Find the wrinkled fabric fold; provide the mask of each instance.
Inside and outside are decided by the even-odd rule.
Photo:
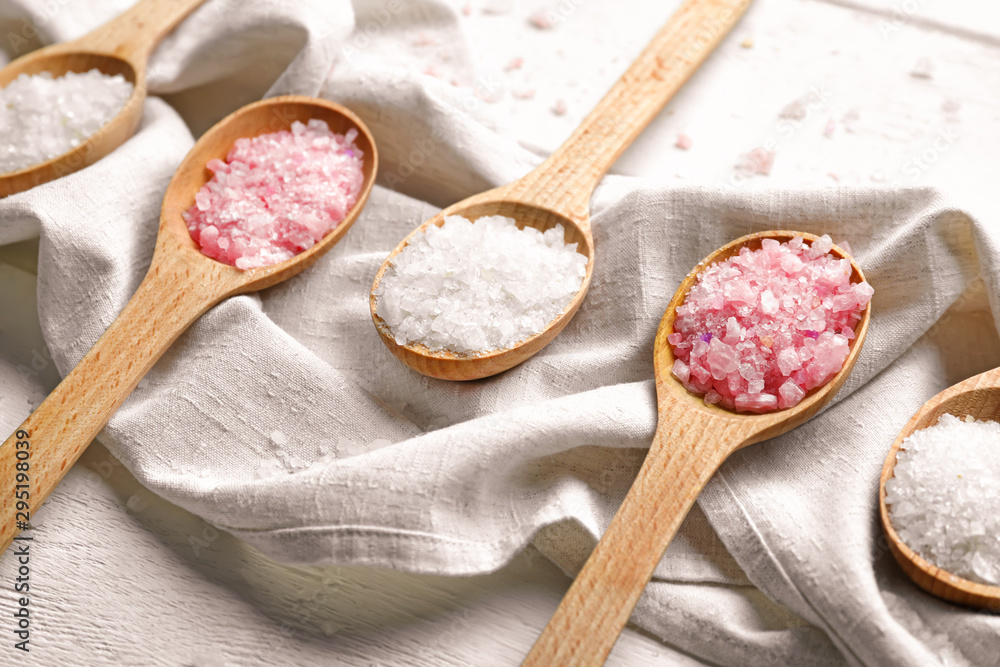
[[[81,172],[0,201],[0,244],[40,236],[37,291],[41,329],[60,373],[65,375],[114,319],[141,281],[151,258],[162,196],[174,170],[201,130],[247,101],[281,93],[321,94],[358,112],[376,135],[384,168],[367,207],[345,238],[308,271],[263,293],[232,298],[209,311],[174,344],[98,437],[146,487],[283,562],[369,565],[418,573],[468,575],[497,570],[531,543],[571,575],[579,569],[627,491],[656,429],[652,344],[660,318],[681,278],[710,251],[740,235],[771,229],[794,229],[848,240],[875,291],[869,339],[847,384],[824,413],[794,432],[738,452],[710,483],[664,558],[633,617],[634,623],[704,661],[720,664],[872,665],[993,664],[1000,619],[938,603],[905,581],[885,547],[876,513],[877,478],[890,443],[904,422],[928,397],[954,382],[1000,364],[998,230],[932,189],[851,188],[741,192],[726,188],[672,187],[620,176],[608,176],[591,202],[597,264],[588,298],[564,332],[532,360],[494,378],[462,384],[431,380],[405,368],[384,347],[371,324],[368,295],[376,270],[402,237],[443,205],[526,174],[541,159],[518,145],[470,90],[404,69],[406,46],[418,33],[465,39],[454,10],[429,0],[404,4],[367,42],[358,38],[391,2],[209,2],[164,42],[151,61],[152,92],[139,133],[112,155]],[[50,38],[76,37],[84,21],[105,20],[108,8],[82,5],[46,28]],[[454,75],[463,81],[476,77],[468,48],[457,48]],[[25,5],[7,1],[0,16],[15,16]]]

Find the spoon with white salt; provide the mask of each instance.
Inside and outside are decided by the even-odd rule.
[[[703,487],[731,454],[744,447],[785,433],[816,415],[834,396],[849,376],[865,340],[871,309],[867,304],[854,324],[847,354],[838,372],[802,395],[794,406],[760,414],[743,413],[722,408],[689,391],[675,373],[678,358],[669,339],[678,330],[678,308],[686,303],[692,288],[710,266],[739,255],[742,248],[753,252],[772,240],[784,243],[799,238],[816,244],[818,237],[802,232],[768,231],[744,236],[716,250],[693,269],[677,289],[661,321],[654,342],[654,369],[658,415],[655,435],[646,458],[622,505],[523,664],[531,667],[603,665],[659,561]],[[857,264],[836,245],[828,253],[838,260],[849,260],[850,285],[863,284],[864,276]]]
[[[186,329],[213,306],[232,296],[261,290],[293,277],[314,263],[343,237],[360,213],[373,186],[378,160],[374,139],[364,123],[348,109],[328,101],[304,96],[285,96],[263,100],[237,110],[202,135],[180,165],[168,186],[163,202],[153,258],[147,274],[123,310],[85,356],[19,428],[0,447],[0,487],[10,491],[0,494],[0,552],[7,548],[65,474],[153,365]],[[213,175],[207,164],[224,159],[238,140],[294,129],[296,121],[304,124],[312,120],[325,121],[330,131],[340,134],[357,133],[353,141],[362,154],[362,184],[351,208],[335,228],[310,247],[287,259],[271,265],[243,270],[207,257],[192,237],[183,214],[191,209],[197,194]]]
[[[957,604],[1000,611],[1000,587],[977,582],[941,569],[922,557],[901,539],[893,525],[887,498],[887,484],[894,476],[900,449],[906,447],[905,440],[916,432],[936,425],[945,414],[977,420],[1000,421],[1000,369],[993,369],[952,386],[927,401],[908,422],[899,434],[888,454],[880,477],[879,498],[881,520],[893,555],[905,573],[920,587],[932,595]]]
[[[149,57],[163,38],[192,11],[206,0],[143,0],[121,15],[76,40],[47,46],[16,59],[0,70],[0,88],[5,87],[21,75],[31,76],[46,73],[57,78],[71,72],[82,73],[95,69],[107,76],[119,75],[132,85],[132,92],[119,112],[99,130],[68,151],[36,164],[0,174],[0,197],[18,193],[77,171],[96,162],[113,151],[133,135],[142,117],[143,105],[147,93],[146,70]]]
[[[418,372],[436,378],[452,380],[472,380],[494,375],[521,363],[542,349],[563,329],[578,310],[588,290],[594,267],[594,243],[589,220],[589,200],[602,176],[724,38],[750,5],[751,0],[686,0],[570,138],[540,166],[518,181],[468,198],[450,206],[414,230],[388,256],[375,277],[369,302],[373,321],[382,341],[395,356]],[[430,226],[442,226],[450,215],[474,220],[491,215],[512,218],[520,228],[530,227],[543,231],[562,225],[566,244],[577,244],[577,251],[587,258],[585,273],[575,296],[562,311],[541,330],[503,349],[457,354],[449,349],[433,350],[418,342],[397,342],[396,336],[379,313],[379,286],[395,257]]]

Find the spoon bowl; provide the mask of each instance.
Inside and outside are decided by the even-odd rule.
[[[784,243],[798,236],[811,243],[818,241],[817,235],[796,231],[765,231],[744,236],[723,246],[700,262],[686,277],[671,300],[661,321],[654,346],[655,370],[658,397],[664,392],[669,392],[670,398],[678,401],[692,409],[706,411],[720,419],[753,426],[758,432],[756,438],[742,442],[744,446],[779,435],[803,423],[816,414],[836,393],[846,380],[855,364],[866,334],[871,310],[867,308],[855,327],[855,339],[850,342],[850,352],[840,372],[827,383],[813,389],[794,407],[760,414],[735,412],[716,405],[707,405],[701,396],[688,391],[671,370],[676,359],[667,338],[673,331],[677,308],[682,304],[701,273],[710,266],[734,257],[745,247],[752,251],[760,249],[765,238]],[[862,270],[847,253],[835,245],[829,252],[839,258],[850,260],[852,268],[851,283],[859,283],[865,280]]]
[[[0,497],[0,552],[7,547],[76,460],[144,376],[169,347],[199,316],[227,297],[268,287],[302,272],[340,240],[360,214],[375,181],[378,157],[373,137],[363,122],[347,109],[328,101],[300,96],[271,98],[246,106],[219,122],[198,140],[175,173],[164,198],[153,259],[145,277],[124,309],[81,361],[0,448],[0,480],[12,488],[19,482],[16,465],[24,460],[24,452],[29,451],[31,498],[16,505],[13,493]],[[237,139],[290,128],[294,120],[324,119],[335,133],[357,130],[356,146],[364,152],[364,181],[356,202],[343,221],[312,247],[287,260],[270,266],[241,270],[203,255],[189,234],[182,213],[193,204],[197,192],[212,176],[206,165],[210,159],[224,158]]]
[[[134,87],[121,110],[99,130],[65,153],[20,169],[0,174],[0,198],[30,189],[74,172],[92,164],[109,154],[134,134],[140,122],[147,93],[146,66],[149,56],[161,39],[192,11],[206,0],[144,0],[121,15],[77,40],[52,45],[24,55],[0,69],[0,88],[5,87],[21,75],[36,75],[47,72],[57,79],[69,73],[82,73],[95,69],[109,76],[120,75]]]
[[[994,369],[968,379],[945,390],[925,403],[909,421],[896,438],[885,461],[879,482],[879,500],[881,521],[894,557],[905,573],[921,588],[932,595],[950,602],[962,605],[1000,611],[1000,586],[993,586],[968,580],[936,567],[924,559],[903,542],[893,527],[886,499],[886,483],[893,478],[897,456],[905,439],[917,431],[935,425],[943,414],[951,414],[960,418],[970,416],[978,420],[1000,421],[1000,369]]]
[[[505,199],[505,187],[478,195],[445,209],[413,231],[395,248],[382,265],[375,277],[370,298],[370,310],[377,332],[388,349],[406,365],[427,376],[456,381],[478,379],[502,372],[524,361],[550,342],[568,323],[582,303],[590,284],[594,263],[593,240],[587,220],[576,220],[566,215],[529,203]],[[375,293],[385,273],[391,265],[393,258],[407,246],[416,236],[425,232],[431,225],[442,226],[447,216],[459,215],[471,220],[496,215],[513,218],[519,228],[531,227],[543,232],[558,225],[563,225],[566,243],[577,243],[577,251],[587,257],[586,271],[580,289],[570,304],[543,331],[519,342],[511,348],[472,355],[459,354],[446,350],[434,351],[421,344],[399,344],[377,312],[378,298]]]
[[[675,293],[659,325],[654,344],[654,371],[659,421],[650,450],[624,502],[523,664],[537,667],[552,665],[603,665],[657,564],[705,484],[729,455],[743,447],[785,433],[814,416],[842,387],[858,358],[867,333],[871,309],[869,304],[854,327],[855,339],[850,341],[850,350],[840,371],[825,384],[812,390],[794,407],[758,414],[740,413],[704,403],[703,397],[688,391],[672,372],[675,358],[667,338],[673,331],[677,308],[682,305],[699,274],[712,265],[735,255],[744,247],[757,250],[765,238],[785,242],[797,236],[814,243],[818,236],[790,231],[766,231],[742,237],[711,253],[689,273]],[[865,280],[860,267],[840,248],[834,245],[830,253],[851,260],[853,283]]]
[[[192,265],[200,265],[212,272],[212,280],[243,292],[260,290],[282,281],[300,272],[312,264],[343,237],[359,215],[373,187],[378,167],[378,157],[374,139],[366,125],[350,110],[333,102],[305,96],[283,96],[263,100],[243,107],[222,120],[201,137],[178,168],[167,189],[161,212],[161,223],[155,252],[180,258]],[[363,172],[364,178],[357,202],[345,219],[312,247],[285,261],[272,265],[244,270],[217,261],[204,255],[190,235],[182,214],[194,204],[196,194],[213,176],[206,164],[213,159],[224,160],[237,139],[254,137],[263,134],[289,130],[295,121],[306,123],[311,119],[325,121],[333,133],[344,134],[352,129],[358,131],[354,142],[364,155]]]

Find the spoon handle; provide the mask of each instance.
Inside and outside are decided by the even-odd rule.
[[[212,285],[196,264],[184,258],[164,257],[162,262],[155,260],[139,288],[117,318],[78,364],[16,431],[0,447],[0,554],[6,549],[74,463],[142,378],[170,345],[196,319],[225,295],[223,289]]]
[[[111,54],[128,61],[144,63],[162,39],[196,8],[206,0],[142,0],[118,16],[71,43],[70,49],[78,50],[83,47],[96,52]]]
[[[558,211],[581,223],[586,223],[591,193],[608,169],[696,70],[744,14],[752,0],[686,0],[572,135],[543,164],[522,180],[533,203]]]
[[[718,420],[707,414],[678,412],[665,419],[662,413],[652,445],[635,481],[604,535],[569,589],[555,613],[523,663],[523,667],[575,666],[598,666],[604,663],[663,554],[703,487],[729,454],[744,443],[746,435],[738,429],[720,428]]]

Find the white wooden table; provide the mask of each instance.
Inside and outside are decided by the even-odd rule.
[[[32,617],[31,654],[14,652],[10,617],[17,564],[10,551],[0,557],[0,588],[4,612],[0,622],[0,664],[59,665],[514,665],[524,655],[558,603],[569,582],[555,567],[529,549],[497,574],[466,578],[419,576],[355,567],[291,567],[275,563],[196,517],[151,495],[96,442],[68,475],[38,517],[31,554]],[[936,185],[953,192],[972,210],[995,190],[1000,124],[1000,10],[978,0],[758,0],[742,24],[618,164],[614,171],[664,182],[745,188],[799,185]],[[504,88],[487,110],[495,112],[498,128],[543,154],[557,146],[669,15],[676,3],[651,0],[597,1],[473,0],[466,23],[485,70],[500,76]],[[28,411],[25,394],[39,399],[58,379],[50,366],[34,376],[15,373],[43,349],[34,303],[35,240],[0,247],[0,424],[9,433]],[[627,629],[609,664],[628,665],[703,664],[642,633]],[[771,174],[742,177],[734,169],[741,155],[759,147],[775,151]],[[559,19],[552,30],[538,30],[526,19],[540,9],[555,9]],[[801,623],[760,606],[771,623]],[[673,148],[679,132],[692,138],[690,150]],[[504,70],[516,57],[524,60],[519,68]]]

